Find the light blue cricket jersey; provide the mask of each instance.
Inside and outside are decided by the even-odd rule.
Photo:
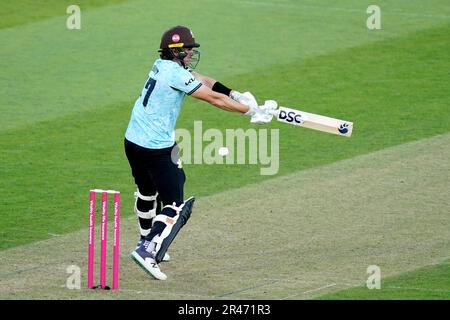
[[[172,146],[175,142],[175,127],[185,95],[190,95],[199,88],[202,84],[187,70],[173,61],[158,59],[154,64],[143,89],[133,108],[130,121],[125,134],[126,139],[140,146],[153,149],[160,149]]]

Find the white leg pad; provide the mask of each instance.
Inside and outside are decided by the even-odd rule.
[[[157,206],[156,201],[158,194],[157,192],[155,195],[149,196],[145,196],[141,194],[140,193],[138,189],[134,194],[135,198],[135,203],[134,210],[138,217],[145,219],[150,219],[155,217],[156,215],[156,210]],[[143,212],[137,209],[137,202],[138,198],[145,201],[155,201],[154,206],[155,207],[147,212]]]

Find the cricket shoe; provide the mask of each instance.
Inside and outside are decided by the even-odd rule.
[[[148,273],[155,278],[159,280],[166,280],[167,278],[166,274],[163,273],[154,258],[154,254],[148,252],[145,246],[141,245],[140,247],[131,253],[131,258],[142,268]]]
[[[171,259],[170,255],[166,252],[161,262],[169,262]],[[141,238],[137,243],[135,250],[136,250],[144,243],[145,239]]]

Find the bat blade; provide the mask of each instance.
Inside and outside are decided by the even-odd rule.
[[[279,109],[275,110],[274,114],[277,118],[278,121],[290,124],[320,131],[343,136],[350,137],[352,134],[353,126],[353,122],[343,120],[320,115],[289,108],[280,106]]]

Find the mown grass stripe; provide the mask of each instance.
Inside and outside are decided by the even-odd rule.
[[[447,54],[450,45],[446,36],[450,26],[425,31],[406,37],[342,51],[297,63],[269,67],[258,73],[251,73],[228,79],[238,87],[254,86],[254,93],[259,100],[275,98],[282,104],[311,112],[348,119],[356,122],[353,138],[348,139],[276,123],[264,128],[280,130],[280,165],[279,176],[314,167],[410,141],[450,131],[447,89],[449,62]],[[34,125],[21,130],[9,130],[0,135],[0,145],[2,152],[0,189],[3,195],[0,206],[3,217],[0,230],[4,240],[0,245],[2,249],[48,237],[49,233],[62,234],[81,228],[85,223],[84,219],[86,191],[94,186],[110,186],[123,192],[124,215],[132,214],[132,197],[134,186],[123,151],[122,143],[131,108],[132,101],[123,101],[118,104],[98,108]],[[185,165],[188,176],[185,193],[203,196],[263,181],[273,177],[260,175],[260,167],[253,165]],[[194,120],[202,119],[204,129],[213,127],[223,131],[227,128],[250,128],[247,118],[225,113],[191,99],[185,105],[177,127],[191,130]],[[25,234],[17,231],[24,228],[28,230]]]

